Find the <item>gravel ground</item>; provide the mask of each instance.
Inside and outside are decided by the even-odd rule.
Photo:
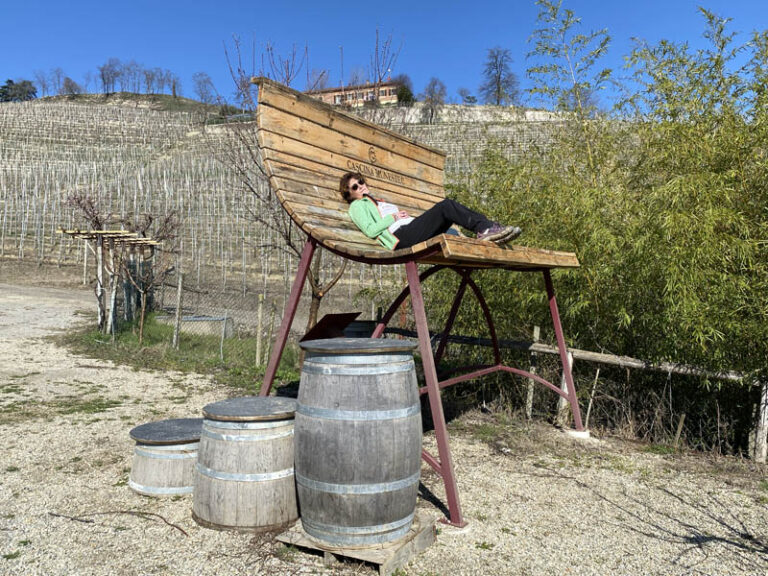
[[[203,405],[233,395],[202,376],[138,371],[75,356],[40,337],[84,321],[75,311],[93,309],[93,295],[83,292],[0,285],[0,570],[0,574],[127,574],[375,574],[373,567],[351,563],[325,569],[320,558],[279,544],[269,535],[258,536],[206,530],[191,520],[191,496],[157,499],[135,495],[127,486],[133,447],[127,431],[138,424],[159,419],[198,416]],[[659,574],[768,575],[768,485],[765,468],[732,459],[695,456],[662,456],[643,451],[643,447],[613,439],[578,442],[544,425],[500,424],[501,417],[474,412],[453,423],[452,445],[467,529],[440,526],[436,543],[418,557],[401,573],[410,575],[539,574]],[[442,486],[437,476],[424,466],[419,507],[436,518],[441,515]],[[479,430],[494,430],[492,443],[480,440]]]

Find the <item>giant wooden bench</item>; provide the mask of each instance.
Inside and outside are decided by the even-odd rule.
[[[423,458],[443,478],[449,510],[448,523],[459,526],[465,525],[461,510],[440,394],[441,388],[499,371],[517,374],[538,381],[567,399],[571,406],[575,428],[583,430],[578,402],[569,364],[550,272],[553,268],[575,268],[580,266],[575,254],[518,246],[501,247],[464,236],[440,235],[410,248],[389,251],[364,235],[349,218],[347,205],[338,192],[339,180],[344,173],[354,171],[362,173],[376,195],[394,203],[416,216],[445,197],[443,186],[445,153],[334,108],[265,78],[253,79],[259,87],[257,118],[259,144],[263,162],[271,186],[283,207],[307,237],[277,339],[265,373],[261,394],[269,394],[315,250],[318,245],[344,258],[371,264],[404,264],[408,285],[394,301],[377,326],[373,336],[380,337],[397,309],[410,295],[426,382],[420,393],[428,394],[438,449],[437,457],[424,451]],[[481,291],[471,276],[474,270],[491,268],[542,273],[566,383],[567,391],[529,372],[503,365],[491,313]],[[442,380],[438,379],[436,367],[445,350],[453,323],[467,288],[471,289],[481,306],[493,345],[494,364],[471,368],[469,373]],[[450,268],[462,278],[436,351],[432,348],[420,283],[436,272]],[[427,264],[432,266],[419,274],[418,264]]]

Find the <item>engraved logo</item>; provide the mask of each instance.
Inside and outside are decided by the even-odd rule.
[[[374,164],[377,162],[375,147],[371,146],[368,151],[368,154],[370,162]]]

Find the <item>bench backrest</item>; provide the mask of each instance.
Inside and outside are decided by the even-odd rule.
[[[388,252],[375,241],[365,237],[347,215],[348,205],[338,192],[340,177],[347,172],[359,172],[364,175],[372,193],[398,205],[415,216],[444,198],[444,173],[445,153],[418,143],[411,139],[342,111],[265,78],[253,79],[259,86],[257,118],[258,136],[263,162],[272,187],[283,207],[301,229],[324,245],[336,250],[356,252]]]

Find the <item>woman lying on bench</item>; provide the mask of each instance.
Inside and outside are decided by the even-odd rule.
[[[391,250],[410,247],[440,234],[449,233],[449,229],[455,224],[476,233],[478,239],[504,244],[519,236],[522,231],[519,227],[501,225],[451,199],[444,199],[416,218],[409,216],[407,212],[399,209],[396,205],[382,201],[373,197],[368,189],[363,174],[350,172],[341,177],[340,192],[345,201],[349,203],[349,213],[352,220],[368,238],[376,238],[382,245]]]

